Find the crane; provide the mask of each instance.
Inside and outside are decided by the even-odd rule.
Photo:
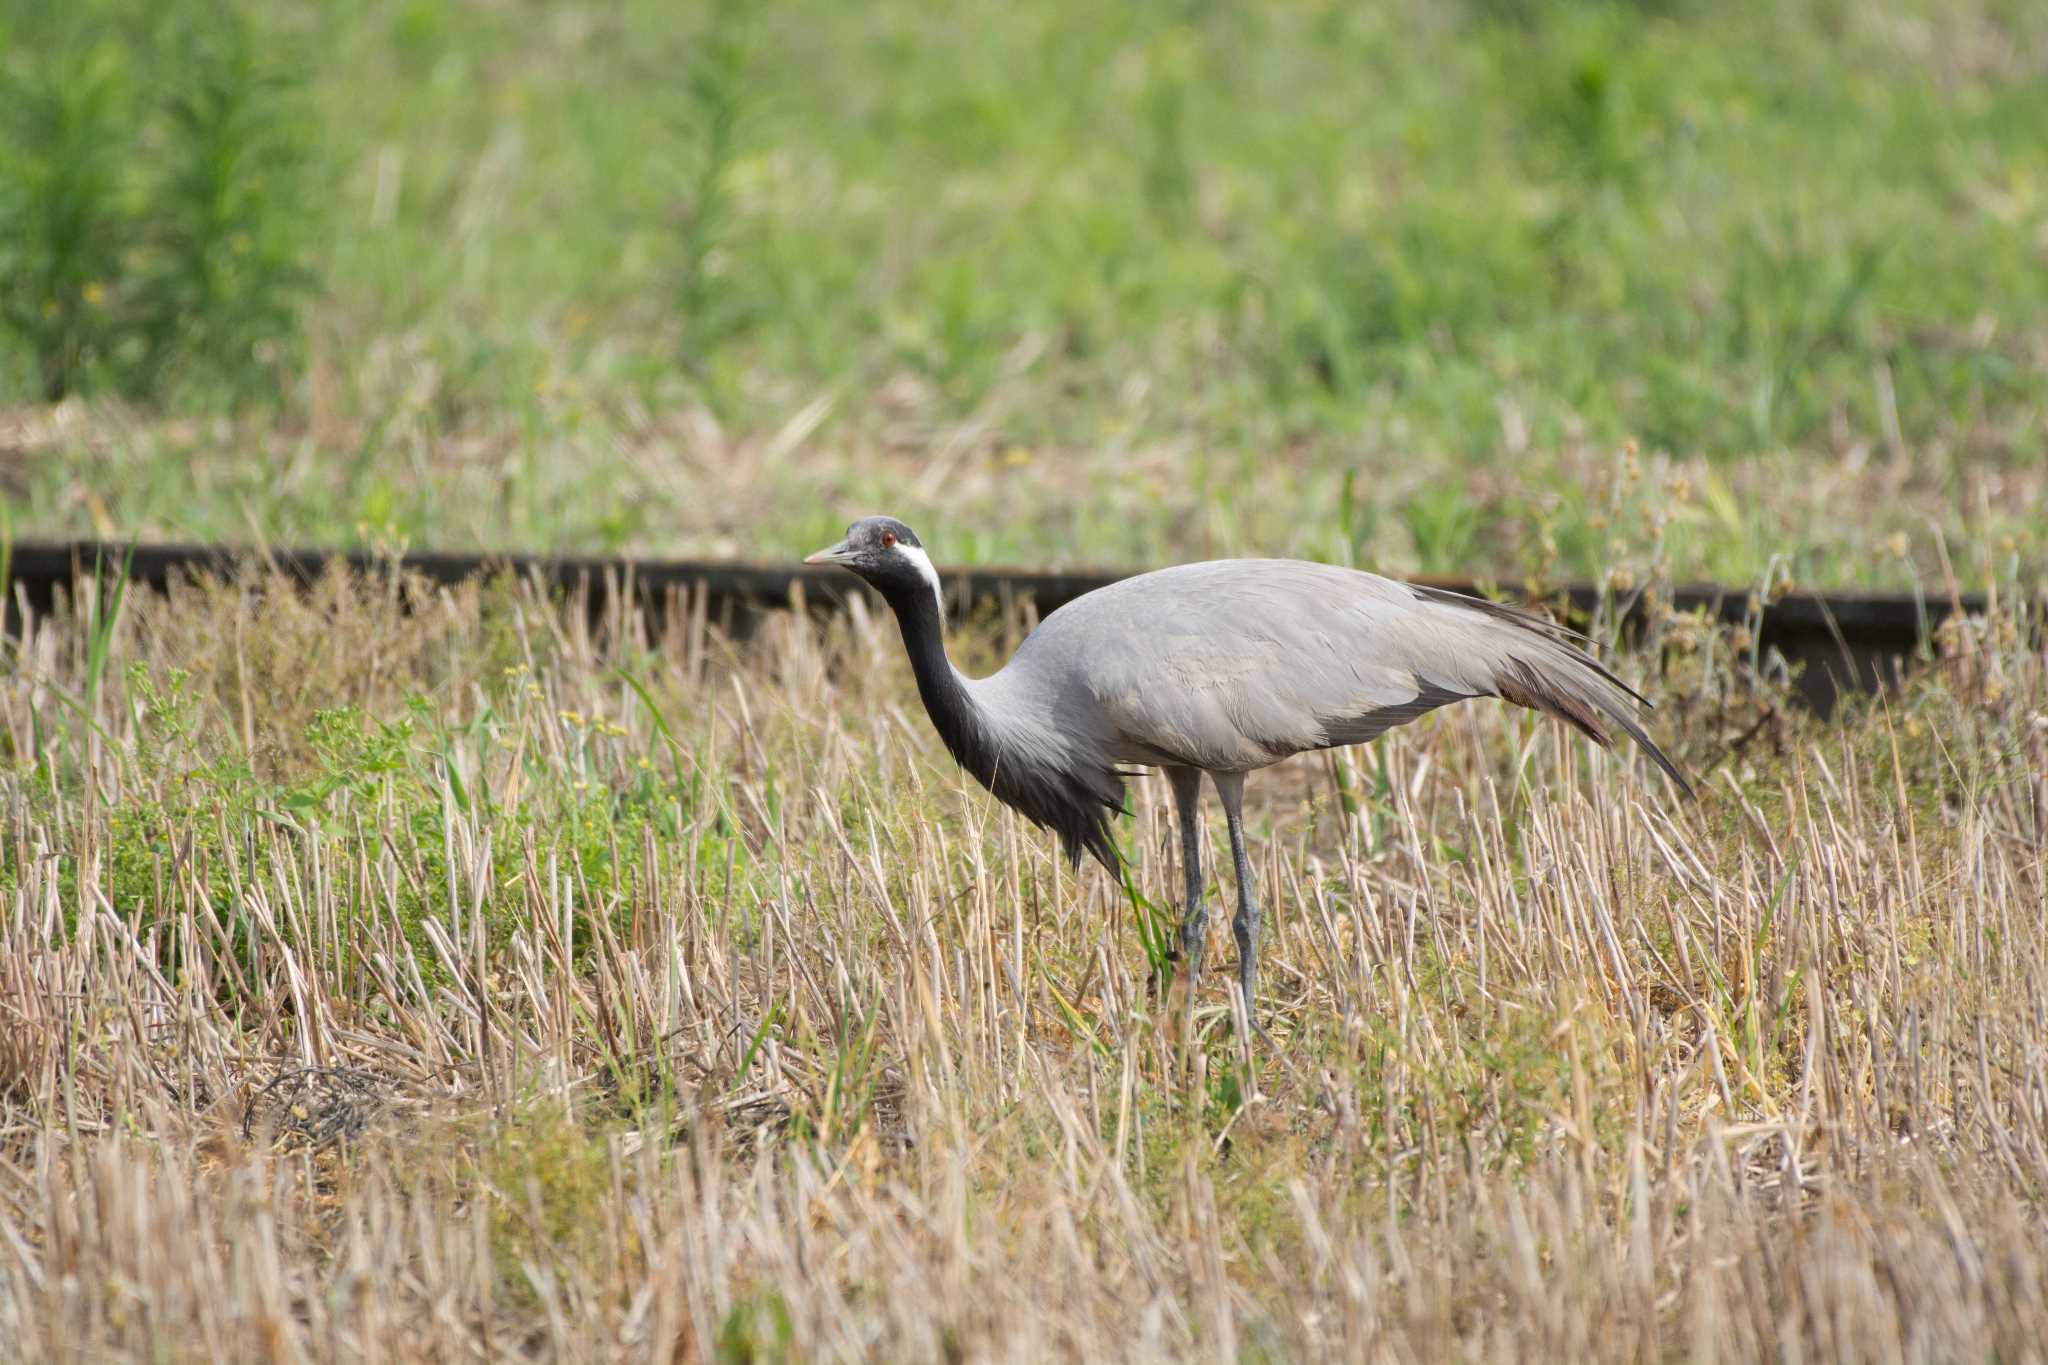
[[[1524,610],[1343,567],[1297,560],[1237,559],[1186,564],[1130,577],[1083,595],[1048,614],[1001,669],[980,680],[960,674],[945,654],[942,582],[915,532],[895,517],[871,516],[852,523],[841,542],[809,556],[805,563],[841,565],[867,582],[894,611],[928,717],[956,761],[1001,801],[1055,835],[1075,867],[1085,851],[1115,874],[1120,859],[1109,833],[1131,764],[1163,769],[1177,807],[1186,894],[1179,949],[1193,977],[1200,969],[1208,922],[1201,869],[1200,781],[1207,773],[1224,810],[1235,874],[1237,982],[1248,1018],[1252,1013],[1261,913],[1244,840],[1242,802],[1246,775],[1302,751],[1360,744],[1446,704],[1487,695],[1558,717],[1605,746],[1609,724],[1628,734],[1687,795],[1686,777],[1640,728],[1633,711],[1648,702],[1574,644],[1572,632]]]

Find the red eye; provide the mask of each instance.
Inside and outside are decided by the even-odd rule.
[[[897,538],[893,532],[885,529],[881,534],[881,543],[885,548],[894,546],[897,542]]]

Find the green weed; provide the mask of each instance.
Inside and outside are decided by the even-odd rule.
[[[224,391],[230,403],[276,402],[278,386],[297,372],[298,304],[314,282],[306,263],[309,232],[299,186],[306,136],[296,98],[301,78],[280,52],[285,36],[259,27],[252,11],[222,0],[191,0],[142,18],[99,5],[26,7],[16,18],[0,68],[0,338],[10,334],[43,401],[98,388],[130,396],[163,397],[177,385]]]

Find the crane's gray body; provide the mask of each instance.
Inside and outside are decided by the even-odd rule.
[[[1125,579],[1077,599],[1048,616],[1001,671],[965,686],[990,714],[1006,717],[1006,737],[1021,748],[1069,766],[1085,758],[1104,768],[1123,762],[1240,773],[1263,768],[1302,751],[1360,743],[1450,701],[1527,689],[1526,672],[1610,721],[1625,722],[1636,698],[1539,617],[1471,599],[1435,593],[1362,571],[1304,561],[1248,559],[1187,564]]]
[[[1181,951],[1198,971],[1206,929],[1199,836],[1199,777],[1208,772],[1224,807],[1237,877],[1239,984],[1247,1011],[1252,1010],[1259,913],[1240,817],[1245,774],[1304,751],[1361,743],[1444,704],[1490,695],[1559,717],[1604,744],[1610,724],[1626,732],[1684,789],[1684,778],[1633,718],[1641,698],[1575,645],[1571,633],[1527,612],[1346,568],[1302,561],[1253,559],[1196,563],[1135,576],[1082,596],[1048,615],[1001,670],[979,681],[962,676],[944,655],[940,581],[913,532],[899,521],[878,516],[853,524],[844,542],[811,558],[845,565],[876,587],[895,611],[928,714],[955,758],[1000,799],[1058,836],[1071,859],[1090,853],[1114,870],[1118,861],[1108,821],[1123,805],[1125,764],[1159,765],[1168,777],[1181,819],[1187,894]]]

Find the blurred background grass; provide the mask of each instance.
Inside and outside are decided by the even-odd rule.
[[[0,0],[0,471],[14,532],[778,556],[814,547],[859,512],[888,509],[921,526],[943,560],[1141,563],[1219,553],[1295,553],[1407,571],[1556,576],[1643,565],[1683,575],[1890,584],[1933,574],[1944,549],[1964,574],[2037,558],[2048,468],[2048,8],[2028,0],[1642,0],[1225,4],[605,3]]]

